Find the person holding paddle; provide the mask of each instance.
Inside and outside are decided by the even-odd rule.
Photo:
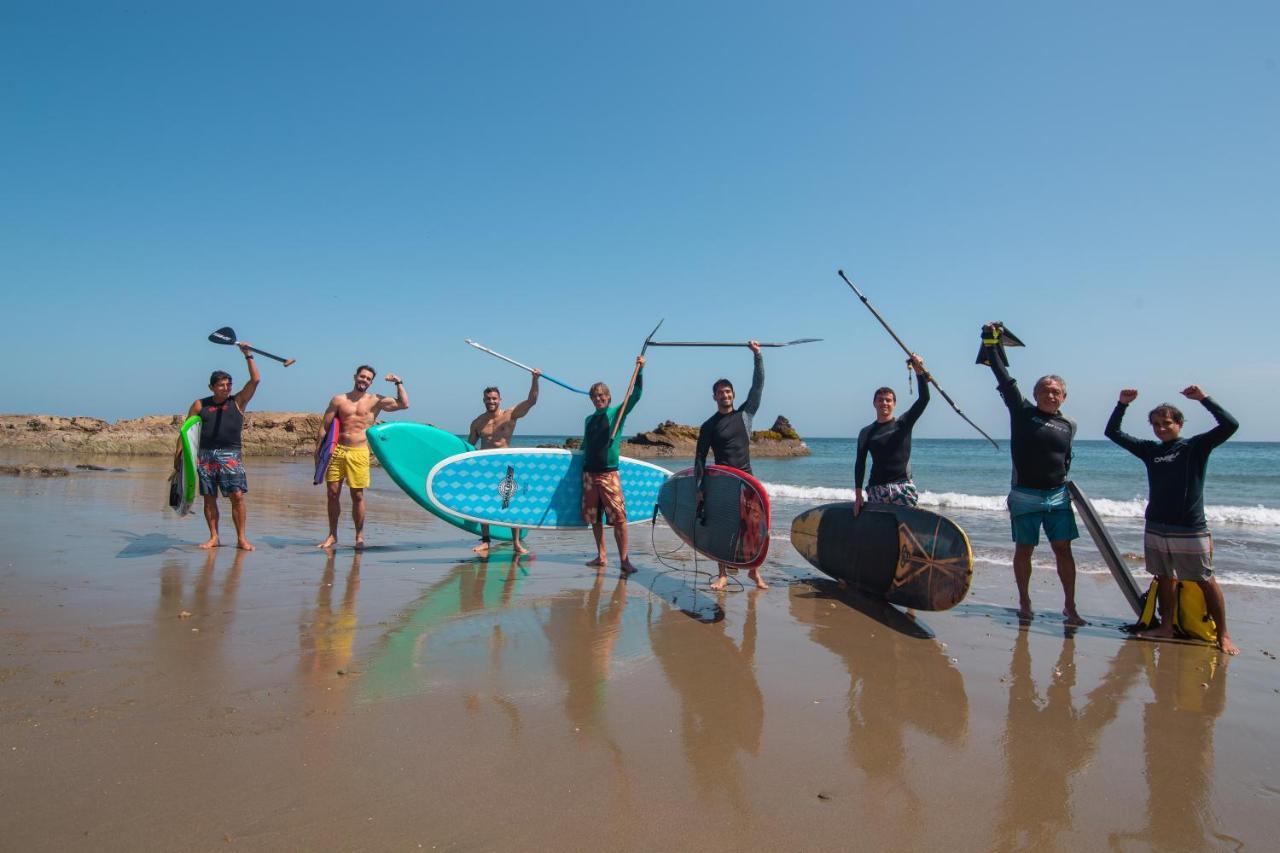
[[[896,393],[890,387],[881,387],[873,394],[873,406],[876,412],[876,420],[861,430],[858,438],[855,468],[856,497],[854,509],[855,515],[860,513],[864,503],[883,503],[913,507],[918,505],[918,494],[910,472],[911,436],[914,425],[930,401],[929,379],[922,359],[913,353],[907,363],[918,378],[918,399],[902,417],[895,419]],[[871,474],[866,493],[863,484],[868,452],[872,460]]]
[[[484,413],[475,418],[471,424],[467,441],[479,449],[500,449],[508,447],[518,420],[526,415],[538,401],[540,370],[531,368],[532,380],[527,399],[509,409],[501,409],[502,398],[499,389],[494,385],[483,390]],[[490,547],[489,524],[481,524],[481,542],[472,550],[480,554],[487,554]],[[512,531],[511,539],[515,553],[524,554],[529,552],[521,543],[521,530],[515,527]]]
[[[317,460],[331,421],[337,418],[339,425],[338,437],[325,476],[329,534],[317,547],[330,548],[336,545],[342,482],[347,482],[352,502],[352,516],[355,528],[355,547],[360,550],[365,546],[363,531],[366,514],[364,491],[370,483],[369,449],[365,433],[380,413],[408,410],[409,399],[402,380],[394,373],[386,374],[385,379],[396,387],[395,398],[367,392],[377,374],[370,365],[360,365],[355,372],[353,390],[333,397],[324,413],[316,448]]]
[[[582,446],[583,466],[581,512],[585,521],[591,526],[598,556],[585,565],[602,570],[608,562],[601,517],[602,510],[613,529],[619,555],[621,572],[626,575],[637,571],[629,560],[627,518],[618,469],[622,436],[621,427],[627,416],[636,406],[642,395],[644,356],[640,354],[636,360],[631,392],[622,405],[610,407],[611,393],[605,382],[597,382],[590,386],[589,393],[595,411],[585,419]]]
[[[708,449],[714,454],[716,464],[732,467],[747,473],[751,473],[750,448],[752,420],[760,404],[764,380],[763,359],[759,342],[751,339],[747,344],[753,354],[754,363],[752,383],[746,400],[741,407],[734,408],[735,394],[732,382],[724,377],[713,382],[713,396],[718,410],[701,425],[697,442],[694,465],[698,491],[698,506],[701,513],[705,499],[704,474]],[[722,590],[728,583],[728,566],[719,563],[719,576],[710,585],[711,589]],[[757,567],[749,569],[748,576],[760,589],[768,589]],[[744,514],[759,512],[759,504],[752,502],[746,503],[740,508]],[[742,530],[753,531],[759,528],[756,523],[745,523]],[[754,551],[753,543],[745,543],[744,551]]]
[[[1240,424],[1197,385],[1190,385],[1181,392],[1188,399],[1200,402],[1218,424],[1212,430],[1182,439],[1183,411],[1166,402],[1152,409],[1147,417],[1157,441],[1139,439],[1121,431],[1121,423],[1129,405],[1139,396],[1136,389],[1122,389],[1103,435],[1144,462],[1149,480],[1149,500],[1145,512],[1144,553],[1147,570],[1157,578],[1157,597],[1161,622],[1160,627],[1139,635],[1153,639],[1169,639],[1174,637],[1174,613],[1179,579],[1198,584],[1217,629],[1219,650],[1231,656],[1240,653],[1227,632],[1224,596],[1214,576],[1212,561],[1213,543],[1204,512],[1204,480],[1210,453],[1235,433]]]
[[[1034,617],[1029,591],[1033,552],[1039,542],[1039,532],[1042,526],[1052,548],[1064,597],[1063,615],[1068,626],[1086,625],[1076,610],[1075,595],[1076,567],[1070,541],[1080,538],[1066,485],[1077,424],[1059,411],[1067,396],[1066,383],[1060,376],[1049,374],[1038,379],[1033,388],[1034,404],[1024,398],[1008,370],[1001,344],[1002,324],[990,322],[982,327],[982,358],[991,368],[1000,394],[1010,414],[1010,444],[1013,467],[1011,488],[1007,499],[1015,547],[1013,565],[1019,600],[1018,619],[1029,620]]]
[[[203,496],[204,514],[210,536],[198,547],[210,549],[220,546],[218,492],[230,500],[238,548],[245,551],[255,550],[245,536],[247,480],[242,460],[242,436],[244,413],[260,382],[260,375],[254,360],[252,347],[246,342],[238,342],[249,372],[249,379],[235,395],[231,394],[232,378],[228,372],[217,370],[211,374],[209,384],[212,395],[193,401],[187,416],[200,416],[201,425],[198,461],[199,492]]]

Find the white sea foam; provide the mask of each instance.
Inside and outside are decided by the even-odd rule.
[[[974,495],[948,492],[940,493],[925,491],[920,494],[920,505],[924,507],[957,510],[971,510],[1004,513],[1006,509],[1006,495]],[[1206,519],[1211,524],[1237,524],[1251,526],[1280,526],[1280,509],[1258,506],[1209,505],[1205,509]],[[772,499],[784,502],[844,501],[855,499],[854,489],[767,483],[766,488]],[[1120,500],[1093,498],[1092,503],[1099,515],[1107,518],[1143,519],[1146,501],[1140,499]]]

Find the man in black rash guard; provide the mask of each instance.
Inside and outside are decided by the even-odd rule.
[[[198,415],[202,420],[198,461],[199,491],[203,497],[204,513],[210,537],[198,547],[208,549],[220,546],[219,527],[218,491],[230,500],[238,548],[247,552],[255,548],[246,538],[246,503],[247,481],[242,460],[242,432],[245,412],[260,383],[260,375],[249,343],[239,342],[239,346],[245,358],[250,378],[235,395],[231,395],[232,377],[224,371],[213,371],[208,387],[214,394],[194,401],[188,411],[188,417]],[[179,464],[181,449],[180,445],[174,464]]]
[[[764,378],[763,360],[758,341],[752,340],[748,345],[754,356],[754,366],[752,384],[745,402],[741,407],[734,409],[735,391],[729,379],[719,379],[713,385],[713,396],[718,410],[700,426],[694,464],[700,506],[705,497],[703,479],[708,449],[714,454],[715,464],[729,466],[750,473],[750,444],[753,418],[759,407]],[[727,583],[727,566],[720,564],[718,578],[710,584],[712,589],[723,589]],[[757,568],[751,568],[748,575],[759,589],[768,589]]]
[[[854,509],[855,515],[861,512],[864,503],[884,503],[915,507],[918,503],[918,494],[910,473],[911,435],[914,425],[929,403],[929,377],[919,356],[913,353],[908,363],[918,378],[919,395],[917,400],[901,418],[893,418],[897,394],[889,387],[878,388],[873,397],[873,406],[877,414],[876,420],[861,430],[858,439],[855,469],[856,496]],[[868,452],[873,460],[867,494],[862,490]]]
[[[1205,595],[1206,605],[1217,626],[1219,649],[1232,656],[1240,652],[1228,635],[1224,597],[1212,571],[1212,540],[1204,513],[1203,487],[1209,454],[1237,431],[1239,423],[1195,384],[1180,392],[1189,399],[1199,401],[1218,423],[1212,430],[1185,439],[1180,437],[1184,419],[1181,410],[1169,404],[1161,404],[1149,413],[1149,422],[1158,441],[1142,440],[1121,432],[1120,425],[1129,404],[1139,395],[1135,389],[1123,389],[1105,430],[1105,436],[1139,458],[1146,466],[1149,484],[1149,499],[1145,514],[1144,552],[1147,569],[1156,577],[1161,626],[1141,635],[1157,639],[1173,638],[1173,615],[1176,598],[1177,580],[1195,581]]]
[[[1013,565],[1019,597],[1018,618],[1028,620],[1034,617],[1029,591],[1033,552],[1039,541],[1039,529],[1043,527],[1055,557],[1057,571],[1064,595],[1063,616],[1068,627],[1086,624],[1077,612],[1074,594],[1077,571],[1070,543],[1079,536],[1066,485],[1076,424],[1059,411],[1067,395],[1065,381],[1058,375],[1045,375],[1037,381],[1033,389],[1034,405],[1025,399],[1005,366],[998,349],[1000,324],[989,324],[983,327],[982,339],[985,356],[997,381],[997,387],[1010,413],[1012,484],[1008,498],[1013,540],[1015,545]]]

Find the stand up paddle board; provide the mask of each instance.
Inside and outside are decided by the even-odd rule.
[[[966,596],[972,576],[973,553],[966,533],[950,519],[922,509],[885,504],[865,504],[861,513],[855,517],[852,502],[839,502],[808,509],[792,521],[791,540],[797,551],[819,570],[833,578],[897,605],[920,610],[939,611],[951,608]]]
[[[476,535],[480,535],[480,526],[476,522],[461,518],[442,507],[429,496],[426,489],[427,475],[436,464],[450,456],[474,450],[473,446],[457,436],[428,424],[397,422],[376,425],[366,430],[366,437],[371,449],[385,471],[400,488],[427,511],[446,522]],[[497,527],[490,530],[490,538],[500,540],[511,540],[511,529]]]
[[[1094,543],[1136,616],[1142,617],[1144,602],[1142,593],[1121,555],[1112,537],[1086,495],[1074,481],[1069,481],[1067,485],[1073,506],[1088,530]]]
[[[190,513],[198,493],[198,456],[202,419],[196,414],[185,419],[180,428],[180,461],[176,484],[178,488],[178,503],[170,505],[180,517]]]
[[[588,527],[581,513],[583,459],[581,454],[555,448],[527,448],[476,451],[455,456],[437,463],[427,477],[426,489],[429,498],[446,511],[467,520],[511,527],[554,529]],[[618,468],[628,525],[651,520],[660,487],[671,476],[669,471],[656,465],[623,457]]]
[[[695,469],[689,468],[677,473],[664,483],[658,497],[658,509],[679,538],[705,556],[722,564],[744,568],[755,568],[765,561],[769,549],[770,502],[763,485],[750,474],[729,466],[711,465],[704,469],[705,503],[700,519],[697,510],[697,488]]]
[[[336,417],[331,420],[320,446],[316,461],[313,484],[320,485],[323,481],[336,446],[338,436],[340,432],[340,421]]]

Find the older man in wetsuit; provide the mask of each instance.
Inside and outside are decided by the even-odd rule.
[[[369,485],[370,453],[365,433],[381,413],[408,410],[409,400],[403,381],[394,373],[387,373],[384,380],[393,383],[396,389],[395,398],[367,392],[377,375],[374,367],[362,365],[356,369],[352,391],[333,396],[324,413],[315,451],[317,457],[331,422],[337,417],[340,425],[337,442],[325,474],[329,534],[317,547],[330,548],[336,545],[342,482],[347,482],[352,502],[352,515],[355,528],[355,548],[362,549],[365,545],[363,530],[366,514],[364,491]]]
[[[1072,458],[1072,446],[1077,424],[1059,411],[1068,394],[1063,378],[1052,374],[1040,377],[1033,388],[1034,404],[1025,399],[1005,366],[1000,337],[1002,326],[993,322],[982,327],[983,355],[997,381],[997,388],[1010,414],[1012,481],[1008,500],[1015,551],[1013,565],[1019,598],[1018,618],[1028,621],[1034,617],[1029,590],[1033,556],[1042,526],[1053,552],[1064,597],[1063,615],[1068,626],[1085,625],[1075,606],[1076,566],[1070,543],[1079,536],[1066,484]]]
[[[752,421],[759,407],[764,380],[763,359],[759,343],[753,339],[748,345],[753,354],[754,364],[752,384],[742,407],[734,408],[735,392],[731,381],[723,378],[713,383],[713,396],[718,410],[700,426],[695,456],[695,473],[700,507],[705,497],[705,489],[703,480],[708,449],[714,454],[716,464],[728,466],[751,473],[750,450]],[[714,589],[725,589],[728,577],[727,566],[719,563],[719,576],[709,585]],[[748,576],[760,590],[768,588],[757,567],[749,570]],[[751,529],[755,525],[744,525]]]
[[[219,525],[220,516],[217,500],[219,491],[230,500],[238,548],[245,551],[255,550],[246,537],[246,507],[244,494],[248,491],[242,456],[242,436],[244,413],[260,382],[260,377],[249,343],[239,342],[239,346],[246,360],[250,378],[235,395],[231,395],[232,377],[224,371],[214,371],[210,378],[209,387],[213,394],[192,402],[187,417],[198,415],[201,419],[200,443],[198,461],[199,492],[203,497],[205,519],[211,536],[198,547],[209,549],[220,546]]]
[[[526,415],[538,401],[540,369],[533,369],[531,384],[527,398],[515,406],[508,409],[501,408],[501,393],[495,385],[483,390],[484,412],[472,421],[467,441],[481,449],[500,449],[508,447],[518,420]],[[481,542],[472,550],[482,555],[488,553],[490,546],[489,524],[481,524]],[[513,528],[512,533],[513,550],[518,554],[529,553],[521,543],[521,528]]]

